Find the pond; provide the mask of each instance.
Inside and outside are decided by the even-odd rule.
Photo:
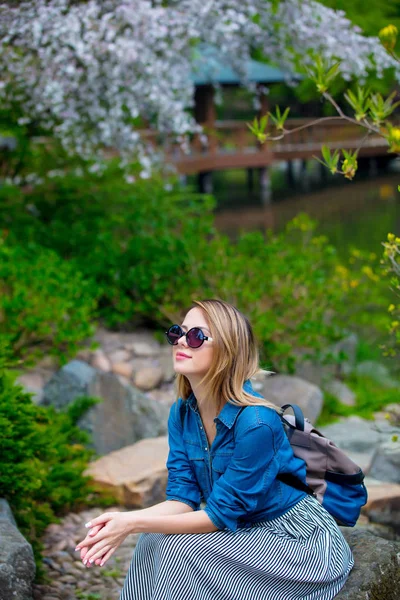
[[[246,173],[219,173],[214,175],[214,194],[217,200],[216,223],[218,229],[234,238],[240,230],[249,231],[271,229],[275,231],[282,230],[287,223],[299,213],[306,213],[319,222],[318,232],[326,235],[344,259],[352,247],[381,254],[382,250],[382,243],[390,232],[400,235],[400,194],[396,188],[400,183],[400,173],[393,171],[379,174],[368,178],[359,176],[358,180],[350,182],[341,177],[329,178],[323,182],[325,187],[304,192],[304,185],[297,181],[297,187],[285,187],[280,170],[272,175],[273,198],[270,204],[263,206],[257,192],[249,193],[246,180]],[[307,187],[314,187],[311,179]]]

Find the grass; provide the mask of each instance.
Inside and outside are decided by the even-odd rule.
[[[325,392],[323,409],[317,421],[318,426],[329,424],[341,417],[346,417],[354,415],[367,419],[373,419],[374,413],[383,409],[387,405],[399,402],[400,396],[400,383],[398,388],[385,388],[371,378],[363,376],[351,375],[344,381],[356,395],[356,402],[354,406],[348,406],[343,404],[335,397],[329,393]]]

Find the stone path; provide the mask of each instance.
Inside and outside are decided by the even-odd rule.
[[[86,533],[85,523],[106,510],[104,508],[86,510],[78,514],[72,513],[68,515],[58,524],[53,524],[48,527],[43,539],[44,547],[44,568],[48,582],[40,585],[34,585],[34,600],[118,600],[119,596],[138,536],[130,535],[103,567],[85,567],[79,559],[79,552],[74,551],[77,543],[82,540]],[[107,510],[124,510],[119,507],[106,509]]]

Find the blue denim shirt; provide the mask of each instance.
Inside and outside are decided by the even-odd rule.
[[[280,418],[275,410],[262,405],[242,407],[227,402],[215,420],[217,433],[210,448],[193,393],[186,401],[179,400],[171,408],[168,424],[169,443],[167,500],[178,500],[198,511],[201,500],[206,502],[205,511],[216,527],[233,531],[259,521],[273,519],[285,513],[307,495],[275,479],[279,473],[291,473],[305,482],[306,469],[304,461],[295,457],[282,425]],[[249,381],[244,386],[247,392],[261,398],[252,388]]]

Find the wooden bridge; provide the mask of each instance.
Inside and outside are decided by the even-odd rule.
[[[278,161],[292,161],[296,159],[309,159],[315,156],[321,156],[321,146],[325,144],[333,150],[344,148],[348,150],[355,150],[359,148],[359,157],[376,157],[388,154],[388,144],[382,137],[373,134],[366,137],[366,130],[360,126],[344,122],[335,116],[310,126],[316,120],[306,119],[291,119],[286,122],[285,128],[293,132],[284,136],[281,140],[260,145],[244,121],[215,121],[212,129],[204,125],[204,134],[194,134],[185,149],[168,139],[163,140],[156,134],[148,132],[146,137],[159,148],[163,150],[168,161],[174,164],[181,175],[207,173],[219,170],[264,168]]]

